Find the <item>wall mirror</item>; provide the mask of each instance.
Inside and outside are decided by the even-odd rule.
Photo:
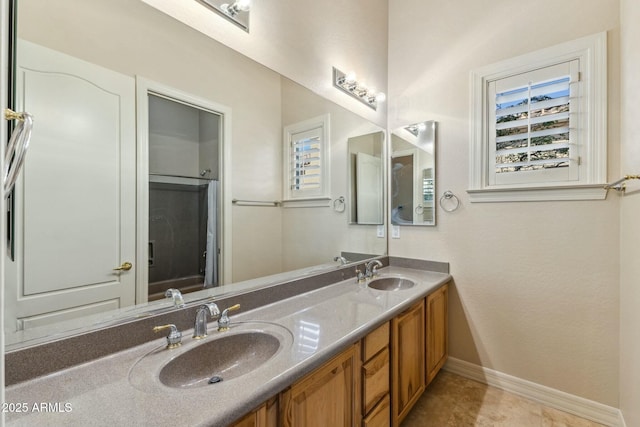
[[[14,55],[14,109],[21,111],[33,109],[36,122],[23,174],[11,201],[12,232],[8,243],[15,258],[5,262],[5,338],[9,349],[77,332],[79,327],[87,328],[172,309],[172,302],[162,297],[162,285],[156,292],[162,300],[150,302],[150,283],[169,281],[174,288],[185,277],[190,287],[201,288],[212,252],[218,266],[209,288],[185,295],[186,302],[258,287],[282,280],[334,269],[340,264],[333,259],[341,254],[351,261],[386,254],[386,240],[375,235],[380,217],[354,224],[348,212],[334,209],[334,200],[349,198],[351,141],[372,134],[382,146],[383,129],[141,2],[100,0],[22,0],[13,2],[16,19]],[[313,207],[283,206],[283,129],[288,125],[326,114],[330,120],[330,197]],[[179,257],[165,251],[186,247],[195,255],[179,264],[187,271],[169,263]],[[216,233],[215,246],[207,244],[207,232]],[[212,212],[218,215],[213,226],[207,227]],[[99,99],[87,109],[83,99]],[[98,116],[105,120],[96,124],[88,119]],[[116,135],[115,147],[107,136]],[[184,231],[177,224],[188,223]],[[188,232],[196,236],[185,241]],[[48,98],[41,94],[54,91]]]
[[[383,157],[384,135],[383,131],[370,134],[352,137],[348,141],[349,171],[349,181],[350,185],[349,192],[349,216],[351,224],[372,225],[382,225],[384,220],[383,173]]]
[[[392,132],[391,139],[391,161],[389,170],[391,183],[391,224],[396,225],[411,225],[434,226],[436,222],[434,197],[435,193],[436,161],[436,135],[437,123],[433,121],[425,121],[400,128]]]

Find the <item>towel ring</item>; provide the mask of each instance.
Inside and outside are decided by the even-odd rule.
[[[416,214],[420,215],[423,214],[424,210],[424,209],[423,205],[418,205],[414,210]]]
[[[447,212],[452,212],[458,209],[460,202],[457,196],[450,191],[448,190],[446,191],[445,191],[440,199],[440,204],[443,210]],[[450,203],[455,203],[448,209],[446,208],[444,202],[443,204],[443,200],[446,201],[453,201]]]
[[[340,196],[340,197],[336,199],[333,201],[333,205],[334,211],[338,212],[340,213],[345,211],[345,198],[344,196]]]

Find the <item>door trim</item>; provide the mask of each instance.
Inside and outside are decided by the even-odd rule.
[[[148,127],[149,119],[148,94],[156,95],[203,110],[207,110],[222,117],[222,137],[219,149],[220,193],[221,206],[220,219],[221,228],[220,245],[221,250],[219,268],[220,268],[219,279],[220,285],[232,283],[231,254],[232,250],[231,153],[231,135],[232,109],[227,106],[196,96],[180,90],[145,78],[140,76],[136,76],[137,146],[137,216],[136,259],[138,267],[136,281],[136,304],[148,302],[148,243],[149,237],[148,228],[149,206],[148,200],[149,166],[149,131]]]

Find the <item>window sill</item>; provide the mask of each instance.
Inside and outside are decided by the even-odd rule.
[[[284,200],[282,202],[282,208],[305,208],[326,207],[330,207],[331,199],[323,197],[323,198],[294,199]]]
[[[601,185],[561,186],[553,187],[504,188],[480,189],[471,189],[467,190],[471,203],[510,202],[547,201],[596,200],[604,200],[606,197],[606,191],[603,184]]]

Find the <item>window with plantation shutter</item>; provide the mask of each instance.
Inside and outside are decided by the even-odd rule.
[[[329,116],[326,115],[284,127],[284,163],[285,167],[284,180],[284,195],[285,201],[306,201],[322,199],[328,199],[329,193],[328,173],[329,169],[329,150],[327,137],[329,126]]]
[[[468,192],[473,202],[604,199],[603,185],[606,181],[606,34],[602,33],[487,66],[471,72],[472,96],[471,114],[472,132],[470,146],[470,188]]]
[[[579,80],[578,61],[569,62],[489,82],[488,99],[493,104],[489,108],[489,161],[491,172],[489,184],[511,184],[552,181],[575,181],[578,177],[579,157],[577,147],[577,132],[576,119],[579,115],[579,96],[577,85]]]

